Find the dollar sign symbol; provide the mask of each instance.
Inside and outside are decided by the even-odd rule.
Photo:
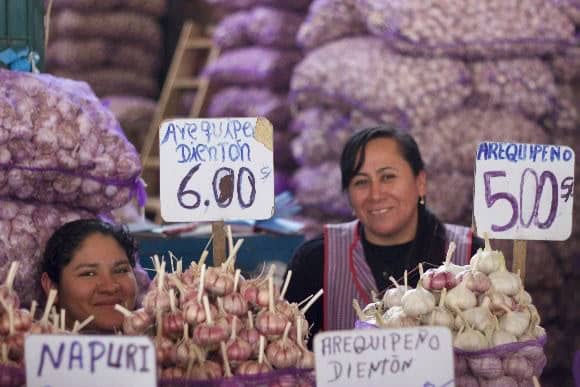
[[[564,200],[564,202],[567,202],[570,197],[573,193],[574,183],[574,178],[570,176],[562,180],[561,185],[561,192],[562,190],[561,196]]]

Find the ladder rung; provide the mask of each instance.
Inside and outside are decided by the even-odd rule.
[[[185,47],[185,48],[190,49],[209,49],[211,48],[213,43],[211,39],[207,38],[196,38],[186,42]]]
[[[200,80],[197,78],[183,78],[175,80],[174,86],[175,88],[184,89],[194,89],[199,87],[200,85]]]
[[[144,168],[159,168],[160,166],[160,161],[158,157],[150,157],[145,161],[144,166]]]

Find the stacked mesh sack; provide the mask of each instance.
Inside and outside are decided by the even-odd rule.
[[[53,0],[52,10],[50,16],[50,29],[49,42],[46,52],[46,68],[48,72],[58,76],[85,81],[92,87],[96,95],[109,101],[110,108],[115,114],[127,136],[139,149],[155,109],[155,99],[160,92],[159,73],[163,56],[163,38],[160,20],[165,14],[168,0],[108,0],[104,1],[82,0]]]
[[[213,117],[266,116],[274,126],[276,193],[289,188],[288,181],[295,164],[288,145],[293,134],[288,129],[290,117],[290,107],[287,99],[290,79],[293,68],[303,55],[295,43],[296,34],[311,0],[286,1],[282,0],[206,0],[206,3],[224,10],[225,15],[217,25],[213,34],[213,40],[221,51],[219,58],[205,69],[205,73],[210,77],[212,86],[216,86],[216,91],[212,96],[208,105],[207,115]]]
[[[50,75],[15,72],[0,69],[0,278],[5,278],[11,261],[20,261],[20,267],[14,285],[23,305],[30,305],[32,300],[42,300],[39,277],[40,263],[45,244],[54,231],[64,223],[83,218],[106,217],[113,210],[136,198],[144,204],[144,188],[140,178],[141,166],[137,152],[120,130],[118,122],[110,111],[104,107],[86,83],[55,77]],[[147,275],[139,266],[137,273],[139,285],[146,286]]]
[[[340,190],[339,151],[349,135],[358,129],[375,124],[390,124],[406,129],[415,136],[423,153],[428,175],[427,205],[445,222],[471,224],[473,175],[476,144],[483,140],[561,144],[580,150],[578,130],[578,66],[569,65],[580,47],[576,36],[579,2],[572,0],[488,1],[464,0],[460,1],[314,0],[297,35],[297,41],[306,52],[304,59],[295,67],[291,82],[290,96],[294,108],[292,128],[298,133],[292,144],[293,154],[300,167],[294,175],[295,194],[301,204],[323,220],[334,217],[349,218],[350,209]],[[576,337],[574,329],[580,318],[562,292],[578,288],[580,232],[576,218],[571,240],[561,243],[528,242],[529,267],[543,267],[528,273],[527,281],[550,337],[546,346],[548,364],[544,375],[549,386],[568,382],[572,349],[579,345],[564,337]],[[555,310],[567,310],[566,314],[556,317]]]

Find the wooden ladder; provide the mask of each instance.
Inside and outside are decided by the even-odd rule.
[[[148,200],[145,209],[146,213],[153,214],[154,222],[161,223],[159,192],[159,170],[160,164],[157,144],[159,127],[162,121],[167,118],[175,118],[184,115],[179,113],[179,107],[181,103],[181,97],[185,91],[195,91],[195,97],[190,108],[189,113],[186,117],[199,117],[204,108],[209,87],[209,79],[200,75],[205,66],[215,60],[219,55],[219,50],[213,43],[210,37],[204,37],[200,28],[193,21],[186,21],[183,26],[155,112],[140,152],[143,169],[143,177],[147,183]]]

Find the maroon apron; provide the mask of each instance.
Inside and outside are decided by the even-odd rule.
[[[352,306],[352,300],[356,299],[362,307],[371,302],[371,291],[378,292],[377,286],[370,268],[365,259],[363,248],[358,231],[358,220],[346,223],[326,225],[324,231],[324,280],[323,284],[325,297],[323,306],[324,312],[324,330],[353,329],[356,318],[356,314]],[[447,245],[451,241],[456,242],[456,249],[452,260],[454,264],[463,265],[468,264],[471,256],[472,230],[467,227],[445,224]]]

